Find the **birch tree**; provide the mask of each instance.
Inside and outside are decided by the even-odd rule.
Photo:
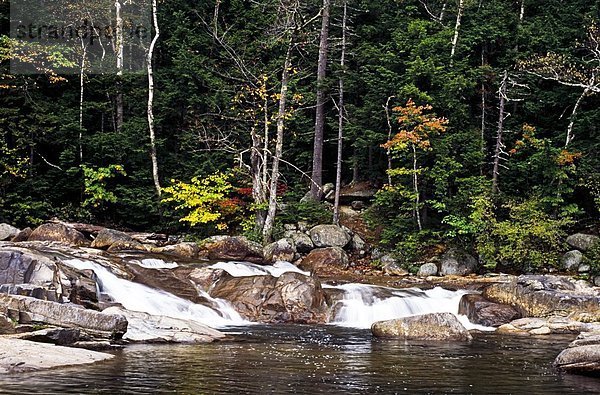
[[[158,13],[157,0],[152,0],[152,21],[154,33],[147,55],[147,66],[148,88],[147,113],[147,117],[150,142],[150,153],[152,165],[152,173],[154,185],[157,195],[160,199],[161,193],[161,187],[159,177],[159,173],[157,156],[155,130],[154,113],[154,85],[153,66],[152,64],[155,47],[160,35],[158,20]]]

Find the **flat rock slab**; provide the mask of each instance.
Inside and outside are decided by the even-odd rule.
[[[0,337],[0,373],[12,373],[25,372],[66,366],[86,364],[111,359],[114,355],[87,350],[65,347],[33,342],[31,341]]]

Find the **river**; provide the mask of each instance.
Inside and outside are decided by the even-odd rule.
[[[369,331],[331,325],[317,326],[289,325],[254,325],[247,327],[228,328],[234,340],[210,344],[188,345],[133,345],[115,352],[115,359],[98,364],[0,377],[0,394],[34,394],[97,393],[118,394],[173,393],[190,394],[339,393],[354,394],[377,393],[448,393],[533,394],[600,393],[600,379],[558,374],[551,365],[554,358],[574,336],[519,337],[498,335],[494,333],[476,333],[471,343],[407,343],[403,341],[374,338]]]

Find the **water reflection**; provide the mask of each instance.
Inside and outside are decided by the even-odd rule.
[[[600,388],[600,380],[558,375],[551,367],[552,360],[572,338],[568,337],[528,338],[506,337],[495,334],[477,334],[473,343],[412,343],[372,338],[369,331],[326,326],[299,326],[255,326],[235,329],[237,341],[205,345],[138,345],[119,351],[115,360],[91,366],[0,377],[0,393],[22,394],[27,393],[61,394],[66,393],[172,393],[195,394],[206,393],[227,394],[250,393],[472,393],[542,393],[547,394],[592,393]]]

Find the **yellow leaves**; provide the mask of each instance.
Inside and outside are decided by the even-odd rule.
[[[398,122],[401,126],[401,130],[381,147],[396,151],[401,151],[406,150],[411,144],[426,151],[431,149],[430,137],[446,131],[448,122],[446,118],[437,117],[431,114],[425,114],[432,109],[432,105],[417,106],[412,99],[409,99],[406,105],[393,108],[394,112],[398,113]]]

